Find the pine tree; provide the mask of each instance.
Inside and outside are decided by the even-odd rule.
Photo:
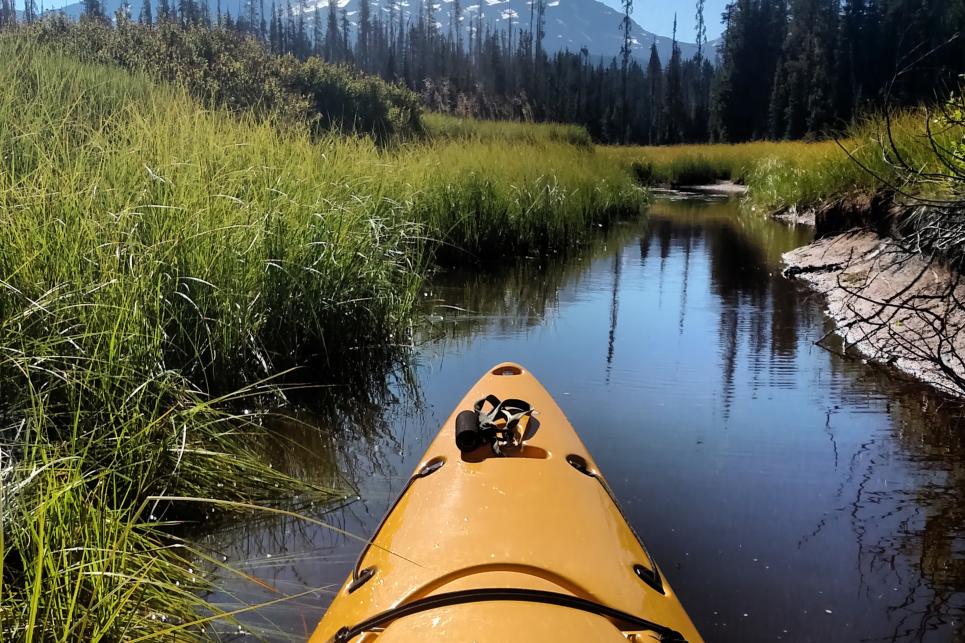
[[[655,41],[652,44],[647,70],[647,75],[649,86],[649,125],[647,138],[648,144],[653,145],[659,143],[660,121],[659,116],[663,93],[662,86],[663,69]]]
[[[139,22],[144,25],[149,26],[153,26],[153,13],[151,0],[143,0],[139,16]]]
[[[738,127],[740,92],[745,83],[744,62],[747,55],[749,14],[751,10],[750,0],[738,0],[728,6],[724,14],[724,22],[725,26],[718,75],[713,102],[713,127],[715,138],[723,142],[736,141],[738,137],[735,131]]]
[[[281,37],[279,19],[277,7],[273,0],[271,7],[271,12],[269,28],[269,42],[271,51],[278,54],[281,50]]]
[[[477,18],[473,36],[475,42],[476,62],[478,68],[481,64],[482,44],[482,30],[483,8],[483,0],[478,0],[477,7],[476,18]],[[533,2],[531,2],[531,13],[532,9]]]
[[[863,37],[866,0],[844,0],[844,3],[835,51],[835,111],[839,118],[849,118],[862,99],[864,78],[859,78],[861,67],[861,52],[870,45]]]
[[[788,31],[781,57],[781,64],[775,75],[770,108],[770,122],[773,135],[795,138],[820,132],[831,123],[834,110],[832,77],[833,53],[836,41],[837,0],[792,0]]]
[[[695,31],[696,35],[697,52],[695,56],[695,61],[698,66],[702,66],[703,60],[703,48],[707,40],[706,24],[704,14],[705,4],[705,0],[697,0],[695,17],[696,23]]]
[[[178,9],[181,19],[182,25],[192,25],[197,23],[197,12],[194,0],[178,0]]]
[[[246,0],[244,8],[245,8],[245,31],[253,35],[257,33],[258,27],[260,20],[258,14],[258,7],[257,0]]]
[[[260,39],[264,41],[267,37],[267,22],[265,16],[265,7],[264,0],[259,0],[259,8],[258,12],[259,14],[258,35]]]
[[[628,91],[628,77],[630,60],[632,55],[632,24],[631,14],[633,10],[633,0],[622,0],[624,14],[621,23],[621,27],[623,40],[621,48],[622,63],[621,68],[621,102],[622,138],[624,143],[629,143],[629,114]]]
[[[348,17],[347,8],[345,7],[341,8],[340,16],[341,28],[340,28],[342,40],[341,39],[340,50],[341,54],[344,60],[348,60],[350,49],[350,23]]]
[[[125,0],[115,12],[115,23],[120,26],[130,22],[132,13],[130,4]]]
[[[293,49],[296,56],[302,58],[309,56],[310,49],[306,25],[306,16],[308,12],[307,0],[297,0],[298,8],[298,15],[295,24],[296,31]]]
[[[665,144],[675,144],[683,141],[683,133],[686,128],[683,100],[681,52],[677,40],[677,19],[675,13],[673,32],[671,57],[666,72],[666,85],[663,109],[661,142]]]
[[[361,69],[366,70],[368,69],[371,22],[369,0],[359,0],[359,15],[357,41],[356,45],[357,49],[356,61]]]
[[[83,0],[83,12],[82,17],[89,20],[104,21],[106,18],[101,0]],[[33,0],[27,0],[25,11],[25,19],[28,23],[32,21],[32,13]]]
[[[712,137],[716,140],[735,142],[765,135],[768,118],[768,110],[771,105],[777,64],[785,41],[786,21],[786,5],[784,0],[736,0],[727,7],[724,16],[725,27],[720,50],[720,57],[711,104]]]
[[[320,7],[316,5],[313,15],[312,44],[312,54],[315,56],[322,57],[324,45],[324,33],[323,22]]]
[[[713,76],[713,71],[705,69],[704,48],[707,42],[707,33],[704,13],[705,9],[705,0],[696,0],[695,28],[697,51],[694,60],[693,94],[691,119],[692,127],[690,134],[692,140],[702,142],[707,140],[709,131],[708,126],[709,113],[708,108],[708,97],[709,87],[708,80]]]
[[[287,0],[285,11],[285,23],[283,33],[284,34],[282,51],[286,53],[292,53],[295,49],[297,45],[297,31],[296,22],[292,0]]]
[[[339,33],[337,10],[335,0],[329,0],[328,7],[327,26],[325,40],[325,59],[330,62],[334,62],[340,59],[339,53],[341,40]]]
[[[450,31],[457,51],[461,53],[463,45],[462,41],[461,26],[462,12],[460,0],[453,0],[450,11],[451,24]],[[511,22],[512,18],[510,13],[510,31],[512,27]]]
[[[545,22],[546,0],[536,0],[537,6],[536,26],[535,41],[537,58],[545,57],[545,53],[543,49],[543,41],[545,37]]]

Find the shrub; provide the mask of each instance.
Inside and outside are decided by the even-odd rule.
[[[182,86],[203,103],[233,111],[252,111],[261,115],[275,114],[281,122],[309,122],[317,131],[333,129],[372,135],[379,140],[422,134],[422,125],[418,97],[407,89],[356,73],[345,67],[330,65],[316,58],[301,61],[291,56],[274,56],[257,40],[223,28],[187,27],[165,21],[154,28],[128,21],[114,27],[95,21],[70,22],[62,16],[54,16],[42,21],[29,31],[37,42],[53,47],[72,57],[89,62],[114,64],[159,80]]]

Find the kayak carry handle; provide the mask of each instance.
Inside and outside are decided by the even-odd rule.
[[[480,430],[478,416],[475,411],[465,410],[456,416],[455,429],[455,439],[457,447],[463,452],[469,452],[475,450],[483,444],[484,438]]]

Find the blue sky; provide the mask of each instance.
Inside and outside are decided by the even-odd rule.
[[[659,35],[668,36],[672,35],[674,13],[678,13],[678,35],[681,40],[693,42],[695,38],[695,0],[634,0],[633,18],[644,28]],[[720,36],[722,29],[720,17],[728,0],[705,0],[705,15],[708,38],[712,40]],[[44,0],[45,8],[55,8],[68,4],[75,0]],[[599,0],[618,10],[622,12],[621,0]],[[24,4],[23,0],[17,0],[17,5],[22,8]],[[132,1],[131,4],[139,6],[140,2]],[[41,0],[36,0],[38,8]]]

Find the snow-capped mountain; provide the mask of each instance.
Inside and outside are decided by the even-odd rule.
[[[607,60],[619,54],[622,45],[621,24],[622,14],[597,0],[549,0],[546,6],[544,48],[550,53],[566,49],[578,53],[584,46],[595,59]],[[482,23],[498,30],[507,30],[512,22],[514,33],[520,28],[529,29],[532,3],[528,0],[461,0],[461,27],[466,38],[482,12]],[[671,38],[650,33],[634,21],[632,34],[635,44],[634,55],[645,64],[649,56],[651,44],[655,42],[662,61],[666,64],[671,52]],[[440,30],[449,31],[454,0],[441,0],[434,4],[435,17]],[[406,19],[416,19],[423,9],[422,0],[402,0],[400,4]],[[236,17],[245,13],[246,0],[221,0],[222,11],[229,12]],[[358,16],[359,0],[335,0],[340,8],[345,8],[354,27]],[[387,21],[390,12],[389,5],[394,0],[369,0],[373,12],[381,10]],[[66,5],[63,10],[67,15],[76,18],[81,14],[83,7],[80,2]],[[680,42],[680,46],[684,59],[693,57],[697,50],[696,44]],[[111,15],[123,4],[124,0],[104,0],[106,14]],[[308,0],[307,9],[313,13],[316,6],[327,12],[329,0]],[[136,20],[141,4],[140,0],[127,0]],[[712,41],[705,49],[705,56],[713,61],[717,55]],[[270,11],[271,0],[264,0],[265,12]],[[216,0],[209,0],[214,15]],[[277,0],[279,5],[287,5],[287,0]],[[301,4],[298,0],[292,0],[294,6]],[[156,10],[157,0],[152,0]]]

